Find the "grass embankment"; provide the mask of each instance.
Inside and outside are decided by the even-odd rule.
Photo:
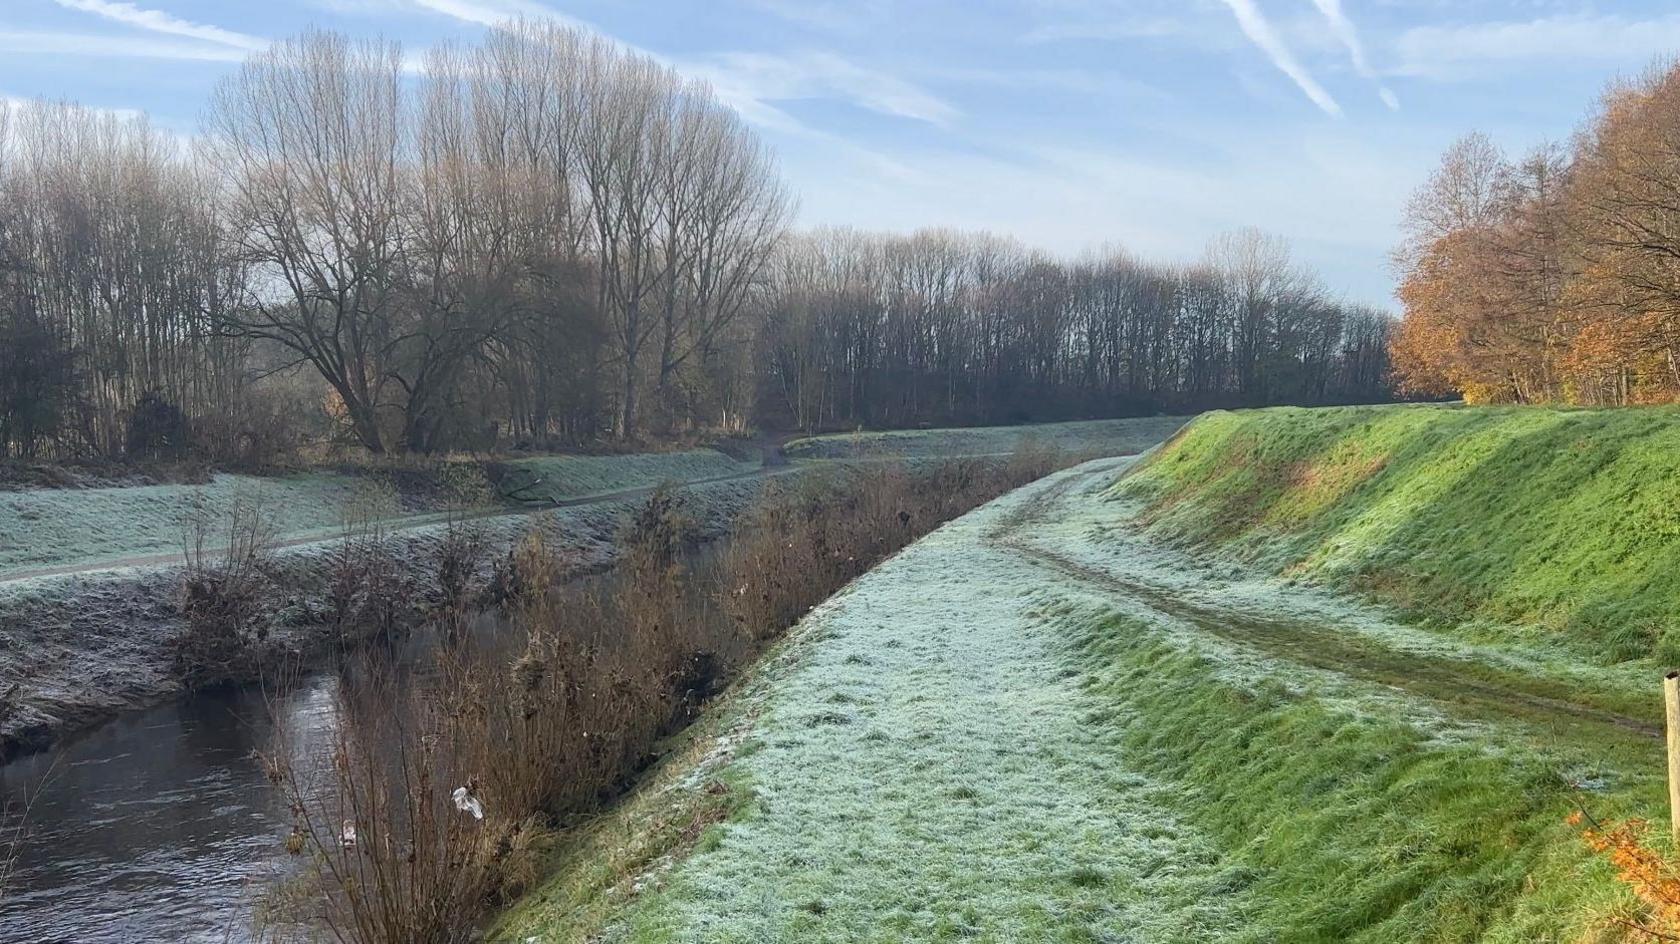
[[[1680,663],[1680,413],[1667,408],[1623,411],[1407,406],[1269,410],[1208,414],[1194,423],[1121,484],[1119,494],[1142,500],[1151,531],[1279,572],[1368,593],[1475,638],[1553,643],[1601,664],[1648,657]]]
[[[557,875],[505,918],[497,936],[509,941],[746,942],[970,941],[995,942],[1133,940],[1190,944],[1222,936],[1241,926],[1242,900],[1215,849],[1166,808],[1167,792],[1129,766],[1120,745],[1086,720],[1104,704],[1082,690],[1066,646],[1033,616],[1043,577],[982,537],[1018,499],[1011,497],[934,533],[817,609],[722,711],[680,761],[559,856]]]
[[[250,506],[274,519],[277,541],[337,537],[347,516],[416,524],[442,519],[453,507],[495,508],[506,502],[550,504],[653,486],[665,481],[695,481],[751,472],[758,464],[739,461],[717,450],[701,449],[676,452],[596,456],[566,455],[533,457],[505,462],[495,469],[502,481],[492,487],[482,462],[458,461],[357,471],[323,471],[281,476],[215,475],[206,483],[0,492],[0,534],[18,538],[0,542],[0,576],[42,568],[93,565],[139,556],[180,552],[190,518],[224,522],[239,507]]]
[[[1660,742],[1603,726],[1473,724],[1405,697],[1392,701],[1350,679],[1305,675],[1289,664],[1262,661],[1237,672],[1221,657],[1187,649],[1171,630],[1122,612],[1067,606],[1055,616],[1080,651],[1090,689],[1110,700],[1112,708],[1094,719],[1112,730],[1132,767],[1171,786],[1169,810],[1210,837],[1250,904],[1248,927],[1230,940],[1258,942],[1547,942],[1617,940],[1607,919],[1630,904],[1604,864],[1591,858],[1565,820],[1582,802],[1600,817],[1662,812],[1663,787]]]
[[[1184,424],[1186,417],[1141,417],[1014,426],[850,432],[817,436],[791,441],[785,448],[786,455],[798,459],[829,459],[886,457],[911,458],[935,456],[1008,454],[1024,441],[1034,440],[1069,454],[1111,456],[1135,454],[1156,445]]]
[[[1654,463],[1673,415],[1402,408],[1218,415],[1193,428],[1113,490],[1114,464],[1094,464],[1008,498],[933,535],[820,609],[717,725],[729,738],[694,754],[564,854],[560,875],[508,916],[500,932],[509,940],[628,942],[854,940],[1362,942],[1622,942],[1615,918],[1638,914],[1629,893],[1564,820],[1579,805],[1604,818],[1665,818],[1660,709],[1650,660],[1586,666],[1553,643],[1572,630],[1591,648],[1596,630],[1559,592],[1555,620],[1531,634],[1498,622],[1466,594],[1388,598],[1462,600],[1476,640],[1396,621],[1383,612],[1227,563],[1213,568],[1145,538],[1171,534],[1198,548],[1390,593],[1396,585],[1349,564],[1353,533],[1366,534],[1365,553],[1418,566],[1492,550],[1453,544],[1487,533],[1468,511],[1585,520],[1598,476],[1556,469],[1529,448],[1609,474],[1630,462]],[[1435,509],[1509,451],[1545,480],[1518,511],[1485,491],[1454,514]],[[1595,440],[1607,448],[1599,463],[1580,458]]]
[[[1608,932],[1608,917],[1630,903],[1602,865],[1591,861],[1562,819],[1579,804],[1598,815],[1665,819],[1657,670],[1680,657],[1680,505],[1680,414],[1668,409],[1611,411],[1415,406],[1208,414],[1116,485],[1110,525],[1176,541],[1203,555],[1374,597],[1446,640],[1447,659],[1417,654],[1355,627],[1302,620],[1289,647],[1249,614],[1201,621],[1207,635],[1254,654],[1259,666],[1245,678],[1122,616],[1076,621],[1075,636],[1105,669],[1097,682],[1146,723],[1127,732],[1135,763],[1194,792],[1187,815],[1254,867],[1262,917],[1292,940],[1565,941]],[[1395,706],[1350,705],[1339,691],[1363,680],[1404,695]],[[1301,667],[1317,677],[1304,685],[1290,678]]]

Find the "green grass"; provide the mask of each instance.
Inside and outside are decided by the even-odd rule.
[[[788,456],[800,459],[823,459],[1007,454],[1029,437],[1071,453],[1109,456],[1135,454],[1159,443],[1184,424],[1186,417],[1140,417],[1134,418],[1014,426],[856,432],[818,436],[792,441],[784,448]]]
[[[1404,406],[1207,413],[1117,486],[1119,494],[1143,500],[1153,534],[1222,553],[1275,571],[1369,592],[1412,613],[1473,633],[1520,635],[1565,646],[1577,655],[1608,663],[1644,657],[1680,662],[1680,413],[1673,409],[1589,410]]]
[[[1066,605],[1054,617],[1079,653],[1087,687],[1114,707],[1091,721],[1111,731],[1131,765],[1175,788],[1173,811],[1217,841],[1254,902],[1253,923],[1237,940],[1308,942],[1572,942],[1599,925],[1600,916],[1624,899],[1605,865],[1590,858],[1564,820],[1582,795],[1566,773],[1591,769],[1597,777],[1589,802],[1600,816],[1661,807],[1663,786],[1657,742],[1589,729],[1540,725],[1529,731],[1469,729],[1452,737],[1345,700],[1334,683],[1308,684],[1261,669],[1236,677],[1174,642],[1168,631],[1120,613]]]

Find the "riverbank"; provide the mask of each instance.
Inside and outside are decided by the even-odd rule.
[[[124,712],[179,696],[185,684],[174,658],[186,624],[179,601],[184,565],[176,563],[0,582],[0,673],[7,710],[0,712],[0,760],[43,749],[62,738]],[[410,589],[400,597],[405,610],[422,609],[437,593],[434,585],[452,532],[471,533],[481,545],[473,581],[483,583],[488,568],[526,534],[538,530],[551,547],[562,550],[575,575],[607,569],[617,559],[620,526],[646,496],[644,489],[559,508],[415,525],[381,533],[380,552]],[[269,582],[264,609],[265,663],[294,672],[313,663],[332,645],[331,596],[335,555],[344,541],[327,539],[275,548],[264,569]],[[764,476],[753,474],[687,486],[683,491],[705,541],[721,536],[761,488]]]
[[[482,540],[485,561],[499,556],[530,528],[539,527],[555,547],[564,548],[580,573],[611,566],[619,525],[640,497],[659,482],[688,482],[704,529],[715,536],[757,492],[756,478],[880,453],[841,450],[832,458],[804,457],[788,468],[774,449],[743,459],[712,450],[597,456],[542,456],[491,464],[447,463],[423,473],[392,468],[376,474],[325,473],[275,478],[216,476],[205,482],[0,491],[0,535],[17,538],[0,543],[0,761],[49,747],[58,740],[125,712],[178,696],[186,683],[173,657],[184,628],[180,590],[186,567],[182,547],[195,520],[214,549],[225,543],[230,520],[245,508],[272,519],[263,633],[268,663],[291,668],[312,663],[332,640],[326,618],[335,550],[342,548],[347,519],[380,531],[384,552],[412,590],[403,601],[419,608],[435,597],[439,565],[452,530],[461,524]],[[917,430],[893,434],[899,452],[916,461],[1002,451],[1023,437],[1074,453],[1130,452],[1149,447],[1176,428],[1177,420],[1143,418],[988,430]]]
[[[634,799],[553,856],[554,876],[502,919],[499,940],[545,942],[1025,940],[1516,942],[1618,939],[1607,919],[1632,900],[1564,819],[1579,804],[1601,817],[1660,816],[1664,808],[1660,705],[1646,664],[1587,665],[1554,647],[1513,635],[1479,639],[1410,622],[1400,613],[1161,540],[1159,508],[1114,485],[1121,464],[1099,461],[1022,490],[935,532],[819,608]]]
[[[492,512],[522,505],[555,505],[650,487],[666,481],[691,482],[749,474],[764,465],[758,457],[739,459],[712,449],[658,453],[538,456],[500,461],[443,461],[267,476],[217,474],[197,483],[149,484],[75,488],[37,488],[0,492],[0,534],[9,537],[0,547],[0,582],[49,573],[178,562],[187,524],[194,520],[224,521],[240,506],[248,506],[274,519],[272,539],[279,543],[304,543],[336,537],[348,515],[378,519],[391,529],[439,522],[452,514]]]

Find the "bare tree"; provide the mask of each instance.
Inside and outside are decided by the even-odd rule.
[[[380,414],[399,346],[408,339],[396,309],[403,221],[396,195],[402,190],[408,152],[404,131],[400,48],[384,41],[352,41],[332,33],[310,32],[255,56],[216,89],[206,123],[211,160],[226,173],[238,252],[255,267],[256,279],[243,305],[226,316],[224,326],[240,335],[275,342],[315,368],[339,398],[355,437],[373,453],[388,448]]]

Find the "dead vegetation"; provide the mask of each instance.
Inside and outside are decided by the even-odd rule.
[[[306,866],[270,896],[264,921],[275,939],[312,927],[337,942],[439,944],[470,940],[486,909],[521,892],[541,875],[546,840],[624,792],[655,758],[660,740],[692,718],[696,708],[802,614],[877,562],[944,522],[1062,463],[1053,450],[1028,450],[1008,461],[963,461],[919,466],[879,465],[806,476],[771,489],[739,521],[729,548],[719,555],[696,553],[693,521],[678,493],[661,488],[644,503],[626,527],[620,568],[597,584],[563,583],[567,562],[532,533],[480,584],[462,577],[481,568],[447,564],[439,643],[419,661],[406,663],[387,649],[345,673],[339,697],[339,725],[326,763],[274,760],[270,767],[293,812],[293,831],[286,845]],[[275,758],[299,758],[295,745],[279,745]],[[465,604],[473,589],[493,610]]]
[[[176,671],[188,689],[250,679],[259,667],[257,650],[268,638],[268,625],[263,614],[271,582],[269,578],[276,530],[274,520],[257,501],[244,496],[233,503],[223,523],[220,542],[214,537],[216,525],[211,516],[199,512],[188,516],[184,545],[186,562],[182,575],[179,608],[186,627],[176,643]]]

